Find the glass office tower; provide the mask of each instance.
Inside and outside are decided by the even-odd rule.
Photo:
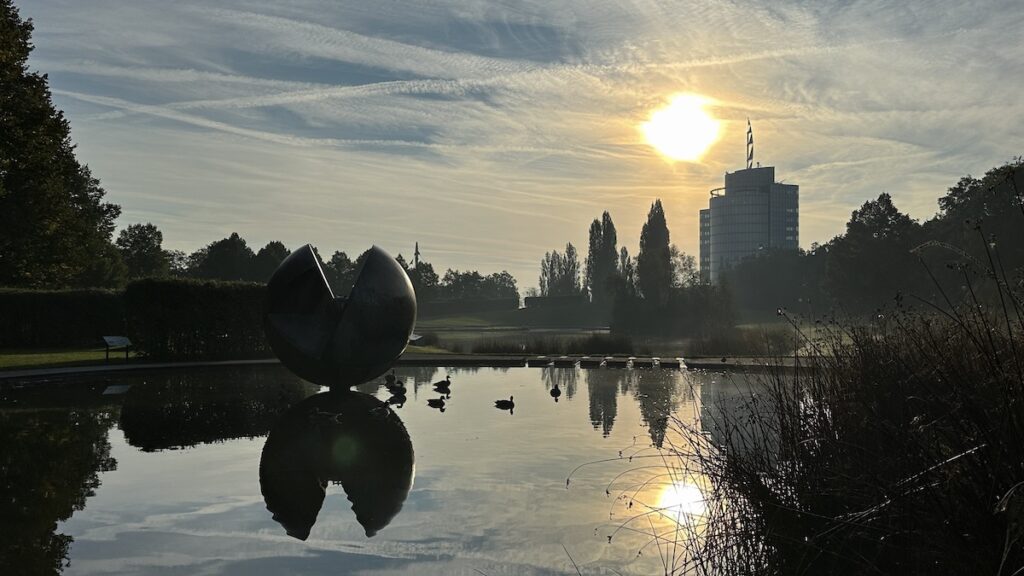
[[[799,246],[799,186],[775,182],[774,167],[754,167],[725,174],[725,186],[711,191],[709,208],[700,211],[700,257],[701,275],[707,281],[717,283],[723,273],[741,260],[768,249],[797,250]]]

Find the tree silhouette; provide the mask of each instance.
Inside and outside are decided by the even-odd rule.
[[[259,282],[267,282],[280,264],[291,253],[281,241],[271,241],[257,252],[251,263],[250,279]]]
[[[417,295],[418,300],[423,301],[429,301],[435,299],[437,296],[440,280],[432,265],[428,262],[421,260],[418,265],[409,271],[410,280]]]
[[[586,261],[586,276],[585,281],[593,302],[597,304],[603,305],[609,302],[617,273],[618,254],[617,247],[617,234],[609,212],[605,211],[600,220],[596,219],[592,222],[589,233],[588,255]]]
[[[216,241],[190,255],[190,274],[198,278],[237,281],[251,279],[251,267],[254,254],[243,239],[237,233],[233,233],[227,238]]]
[[[572,243],[567,243],[564,255],[556,251],[546,253],[541,263],[541,272],[539,280],[541,296],[577,296],[583,294],[583,287],[581,283],[580,265],[578,253]]]
[[[825,284],[831,295],[851,311],[866,312],[883,303],[891,301],[900,290],[910,290],[920,284],[917,259],[910,251],[920,240],[920,225],[895,207],[889,194],[884,192],[876,200],[868,201],[852,213],[845,236],[837,237],[829,244],[825,275]]]
[[[33,28],[31,20],[22,20],[11,0],[0,0],[0,284],[30,287],[82,286],[97,274],[85,276],[93,258],[110,256],[109,246],[115,220],[121,211],[118,205],[103,202],[104,192],[87,167],[77,161],[71,140],[69,123],[53,105],[46,75],[28,71],[27,60],[33,47],[30,40]]]
[[[652,205],[640,235],[640,249],[637,259],[637,277],[641,295],[655,304],[664,305],[668,299],[672,281],[672,270],[668,228],[660,199],[657,199]]]
[[[131,224],[120,232],[116,241],[116,245],[127,268],[127,275],[130,279],[149,277],[160,277],[168,275],[170,266],[168,254],[162,248],[163,235],[156,226],[150,223],[142,224]]]
[[[336,251],[328,262],[323,263],[323,268],[325,276],[335,296],[341,297],[346,296],[350,292],[354,282],[356,269],[355,264],[344,251]]]

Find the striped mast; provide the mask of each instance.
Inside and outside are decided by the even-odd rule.
[[[754,145],[752,127],[748,116],[747,145],[747,159],[746,168],[751,169],[753,165]]]

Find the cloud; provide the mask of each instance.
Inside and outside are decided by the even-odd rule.
[[[918,219],[932,214],[936,197],[963,173],[979,173],[1022,152],[1024,137],[1016,129],[1024,115],[1019,97],[1024,77],[1024,47],[1012,40],[1024,23],[1024,6],[1005,0],[983,9],[955,2],[729,2],[725,0],[639,1],[628,3],[430,0],[412,9],[401,3],[367,3],[360,0],[232,0],[223,2],[130,0],[39,0],[21,10],[36,22],[34,67],[49,73],[57,104],[67,110],[79,151],[125,211],[123,223],[146,217],[162,228],[168,243],[188,251],[226,234],[227,222],[255,244],[278,238],[339,248],[376,242],[399,251],[421,239],[434,266],[489,271],[506,266],[528,287],[544,251],[572,242],[584,246],[588,221],[608,208],[632,253],[650,201],[663,197],[674,242],[691,253],[697,250],[696,213],[726,171],[741,166],[746,117],[753,118],[759,161],[777,166],[778,177],[801,184],[802,244],[826,240],[842,230],[851,210],[885,189]],[[675,92],[700,92],[718,101],[713,112],[725,121],[725,135],[700,164],[666,164],[642,142],[635,126]]]

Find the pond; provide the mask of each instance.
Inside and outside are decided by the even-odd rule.
[[[285,510],[268,511],[268,472],[261,483],[261,462],[268,433],[291,407],[320,391],[276,366],[123,375],[64,385],[50,384],[7,391],[0,400],[0,444],[3,448],[4,521],[0,530],[0,555],[29,573],[97,574],[190,574],[575,574],[574,562],[584,574],[661,574],[675,562],[668,542],[698,531],[702,505],[700,473],[660,457],[652,445],[678,442],[676,426],[666,426],[669,413],[695,426],[709,406],[727,405],[747,388],[744,376],[665,370],[546,368],[401,368],[396,373],[408,386],[405,403],[390,408],[408,433],[415,456],[414,481],[398,513],[377,519],[376,534],[360,524],[342,485],[327,482],[326,496],[303,527],[289,526]],[[450,374],[452,386],[443,411],[427,404],[440,396],[430,384]],[[357,390],[385,401],[391,395],[375,382]],[[514,397],[514,410],[497,410],[495,400]],[[659,541],[651,536],[668,530],[675,535]]]

